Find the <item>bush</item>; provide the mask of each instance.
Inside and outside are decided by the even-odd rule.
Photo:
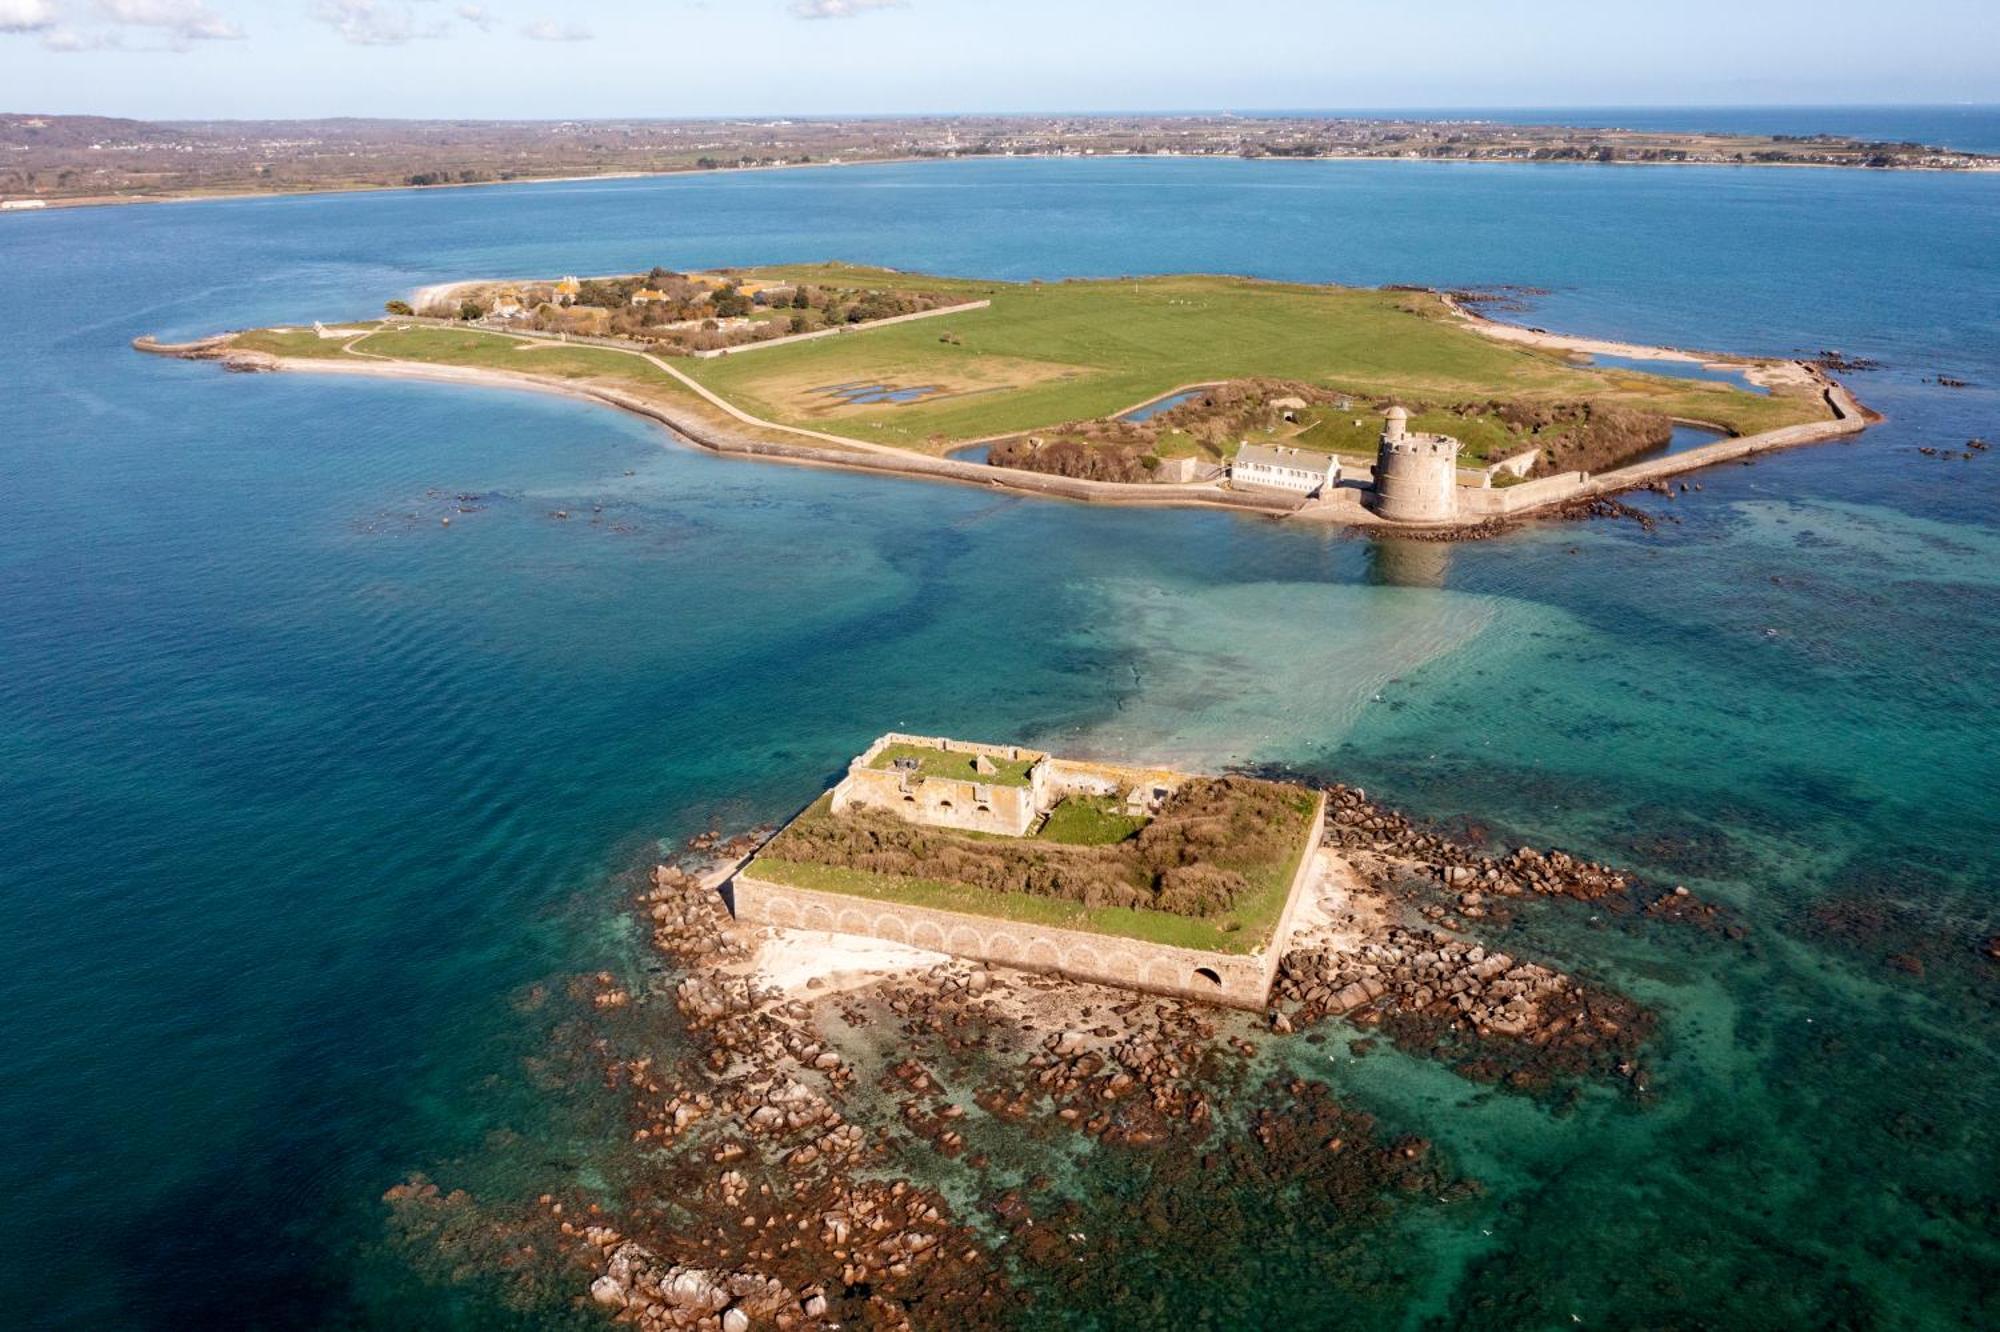
[[[384,308],[386,313],[391,315],[410,316],[414,314],[414,310],[407,302],[400,300],[391,300],[386,302]]]

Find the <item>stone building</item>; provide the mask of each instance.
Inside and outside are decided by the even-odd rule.
[[[892,733],[880,738],[850,764],[848,774],[833,790],[831,811],[838,815],[857,805],[885,810],[915,823],[1012,836],[1024,836],[1055,799],[1050,787],[1048,755],[1036,750]]]
[[[1462,446],[1459,440],[1443,434],[1413,433],[1408,430],[1409,413],[1401,406],[1392,406],[1385,415],[1385,425],[1381,436],[1370,505],[1379,516],[1396,522],[1443,523],[1458,519],[1457,460]]]
[[[1331,489],[1339,477],[1339,462],[1335,455],[1292,447],[1246,443],[1240,445],[1230,467],[1230,481],[1233,486],[1246,489],[1283,491],[1313,497]]]
[[[1132,767],[1056,758],[1038,750],[891,732],[881,737],[850,763],[847,775],[832,791],[830,811],[838,815],[858,805],[883,810],[916,823],[1010,836],[1026,836],[1044,814],[1070,795],[1116,798],[1129,815],[1150,817],[1186,779],[1185,774],[1162,768]]]

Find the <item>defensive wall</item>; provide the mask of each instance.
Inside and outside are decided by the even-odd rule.
[[[1674,454],[1627,465],[1601,473],[1570,472],[1492,489],[1462,489],[1458,497],[1461,516],[1473,518],[1524,516],[1539,508],[1572,499],[1612,494],[1643,486],[1677,475],[1771,451],[1857,434],[1867,428],[1871,416],[1843,385],[1828,380],[1822,390],[1832,418],[1714,442]]]
[[[871,937],[1014,968],[1246,1009],[1265,1008],[1278,966],[1319,866],[1317,852],[1324,832],[1325,798],[1318,796],[1306,843],[1273,935],[1255,953],[1233,954],[1185,948],[1113,935],[1039,925],[974,914],[914,906],[780,884],[759,877],[754,859],[732,880],[735,917],[749,923]]]

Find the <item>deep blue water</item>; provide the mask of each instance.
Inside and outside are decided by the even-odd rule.
[[[537,1064],[563,974],[631,958],[613,874],[717,818],[731,826],[790,811],[886,726],[1000,736],[1107,752],[1314,764],[1426,815],[1462,815],[1635,863],[1741,908],[1759,940],[1750,950],[1556,920],[1533,943],[1662,1009],[1661,1107],[1641,1114],[1597,1104],[1561,1119],[1400,1056],[1327,1066],[1340,1090],[1436,1140],[1489,1186],[1488,1202],[1410,1238],[1422,1307],[1456,1324],[1618,1325],[1621,1303],[1672,1288],[1689,1324],[1991,1326],[2000,1274],[1995,978],[1970,948],[2000,928],[2000,760],[2000,459],[1921,456],[2000,430],[2000,178],[1831,172],[1133,160],[958,163],[61,212],[0,222],[0,257],[38,314],[0,326],[10,403],[0,446],[0,934],[0,1307],[25,1326],[492,1325],[477,1302],[439,1305],[380,1245],[379,1193],[414,1169],[496,1194],[588,1168],[590,1099]],[[1198,270],[1312,280],[1546,287],[1532,322],[1584,333],[1761,354],[1835,347],[1885,364],[1852,382],[1889,420],[1857,440],[1709,472],[1652,536],[1626,524],[1549,527],[1477,546],[1405,548],[1209,513],[1122,512],[707,458],[614,411],[531,395],[220,371],[131,354],[130,336],[365,314],[416,283],[482,272],[616,271],[827,258],[1011,278]],[[1840,901],[1872,902],[1935,950],[1920,981],[1811,915]],[[492,1165],[494,1143],[521,1141],[532,1167]]]

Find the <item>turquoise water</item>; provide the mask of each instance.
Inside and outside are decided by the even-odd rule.
[[[2000,358],[2000,178],[1729,170],[1589,171],[1402,163],[985,162],[101,210],[6,219],[0,256],[48,313],[0,326],[11,399],[0,450],[0,988],[0,1306],[27,1326],[494,1325],[476,1292],[437,1295],[381,1251],[379,1193],[414,1169],[496,1194],[586,1172],[602,1109],[544,1060],[569,971],[638,963],[613,876],[715,819],[734,827],[792,810],[884,727],[1013,737],[1079,751],[1302,764],[1417,811],[1613,856],[1742,909],[1749,944],[1550,911],[1523,925],[1530,946],[1631,990],[1664,1014],[1651,1111],[1590,1101],[1563,1117],[1402,1056],[1292,1047],[1345,1093],[1433,1139],[1488,1185],[1481,1206],[1428,1213],[1407,1257],[1419,1305],[1452,1325],[1991,1326],[2000,1282],[1996,978],[1975,943],[1998,932],[2000,460],[1923,457],[1995,430]],[[832,258],[1003,277],[1197,270],[1316,280],[1546,287],[1531,322],[1584,333],[1770,355],[1832,346],[1885,364],[1852,383],[1889,420],[1857,440],[1711,471],[1650,536],[1629,523],[1547,527],[1472,546],[1382,544],[1218,514],[1104,511],[946,487],[711,459],[609,410],[530,394],[219,371],[132,355],[130,336],[366,313],[404,288],[465,273],[635,269]]]

